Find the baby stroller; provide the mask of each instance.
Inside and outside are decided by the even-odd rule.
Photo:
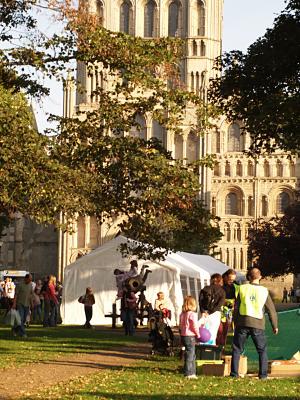
[[[174,341],[174,335],[171,328],[168,323],[166,317],[163,312],[159,311],[155,311],[153,315],[149,321],[150,327],[149,340],[152,344],[151,354],[158,354],[172,356],[174,355],[173,347]]]

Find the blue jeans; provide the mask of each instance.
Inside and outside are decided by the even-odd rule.
[[[35,322],[40,322],[42,319],[42,311],[41,304],[37,305],[35,305],[33,309],[33,313],[32,320]]]
[[[196,338],[193,336],[181,336],[182,343],[185,347],[184,362],[184,375],[187,376],[194,375],[196,374],[195,353],[195,348]]]
[[[239,361],[241,353],[243,353],[246,340],[251,336],[259,356],[259,378],[263,379],[267,377],[268,367],[267,347],[265,335],[265,331],[261,329],[252,328],[248,327],[236,327],[233,340],[232,351],[231,376],[238,377]]]
[[[25,306],[21,304],[19,304],[18,306],[17,304],[17,309],[20,315],[21,320],[21,324],[17,329],[19,332],[20,336],[24,336],[26,334],[25,329],[25,324],[27,316],[29,312],[29,306]]]
[[[135,311],[136,310],[127,308],[126,310],[125,308],[125,317],[124,322],[125,334],[130,336],[134,335],[135,331],[135,324],[134,326],[135,318]]]

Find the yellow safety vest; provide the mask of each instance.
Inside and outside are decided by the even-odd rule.
[[[264,318],[263,317],[263,309],[268,296],[268,289],[262,286],[255,285],[251,284],[244,284],[239,286],[238,293],[240,298],[240,302],[239,311],[240,315],[248,316],[260,319]]]

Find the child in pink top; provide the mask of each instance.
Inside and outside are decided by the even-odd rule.
[[[185,296],[182,312],[180,315],[180,322],[179,327],[181,338],[182,343],[185,347],[184,368],[184,375],[189,379],[197,379],[196,375],[195,354],[195,346],[196,340],[200,339],[198,320],[196,311],[197,305],[195,298],[191,296]]]

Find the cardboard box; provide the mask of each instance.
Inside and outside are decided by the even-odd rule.
[[[269,361],[269,374],[270,376],[279,377],[283,377],[287,376],[296,377],[300,376],[300,360],[290,359],[292,360],[275,360]]]
[[[201,372],[203,375],[214,376],[226,376],[229,374],[225,375],[226,371],[225,372],[226,366],[224,362],[221,364],[204,364],[203,363]]]
[[[223,366],[224,364],[225,363],[221,360],[196,360],[196,364],[197,374],[203,374],[203,367],[206,366]]]
[[[238,372],[240,376],[245,376],[247,373],[247,357],[242,355],[240,357],[239,367],[239,371]],[[225,367],[225,375],[223,376],[227,376],[230,375],[231,367],[231,362],[232,356],[230,355],[231,356],[226,356],[224,357]]]

